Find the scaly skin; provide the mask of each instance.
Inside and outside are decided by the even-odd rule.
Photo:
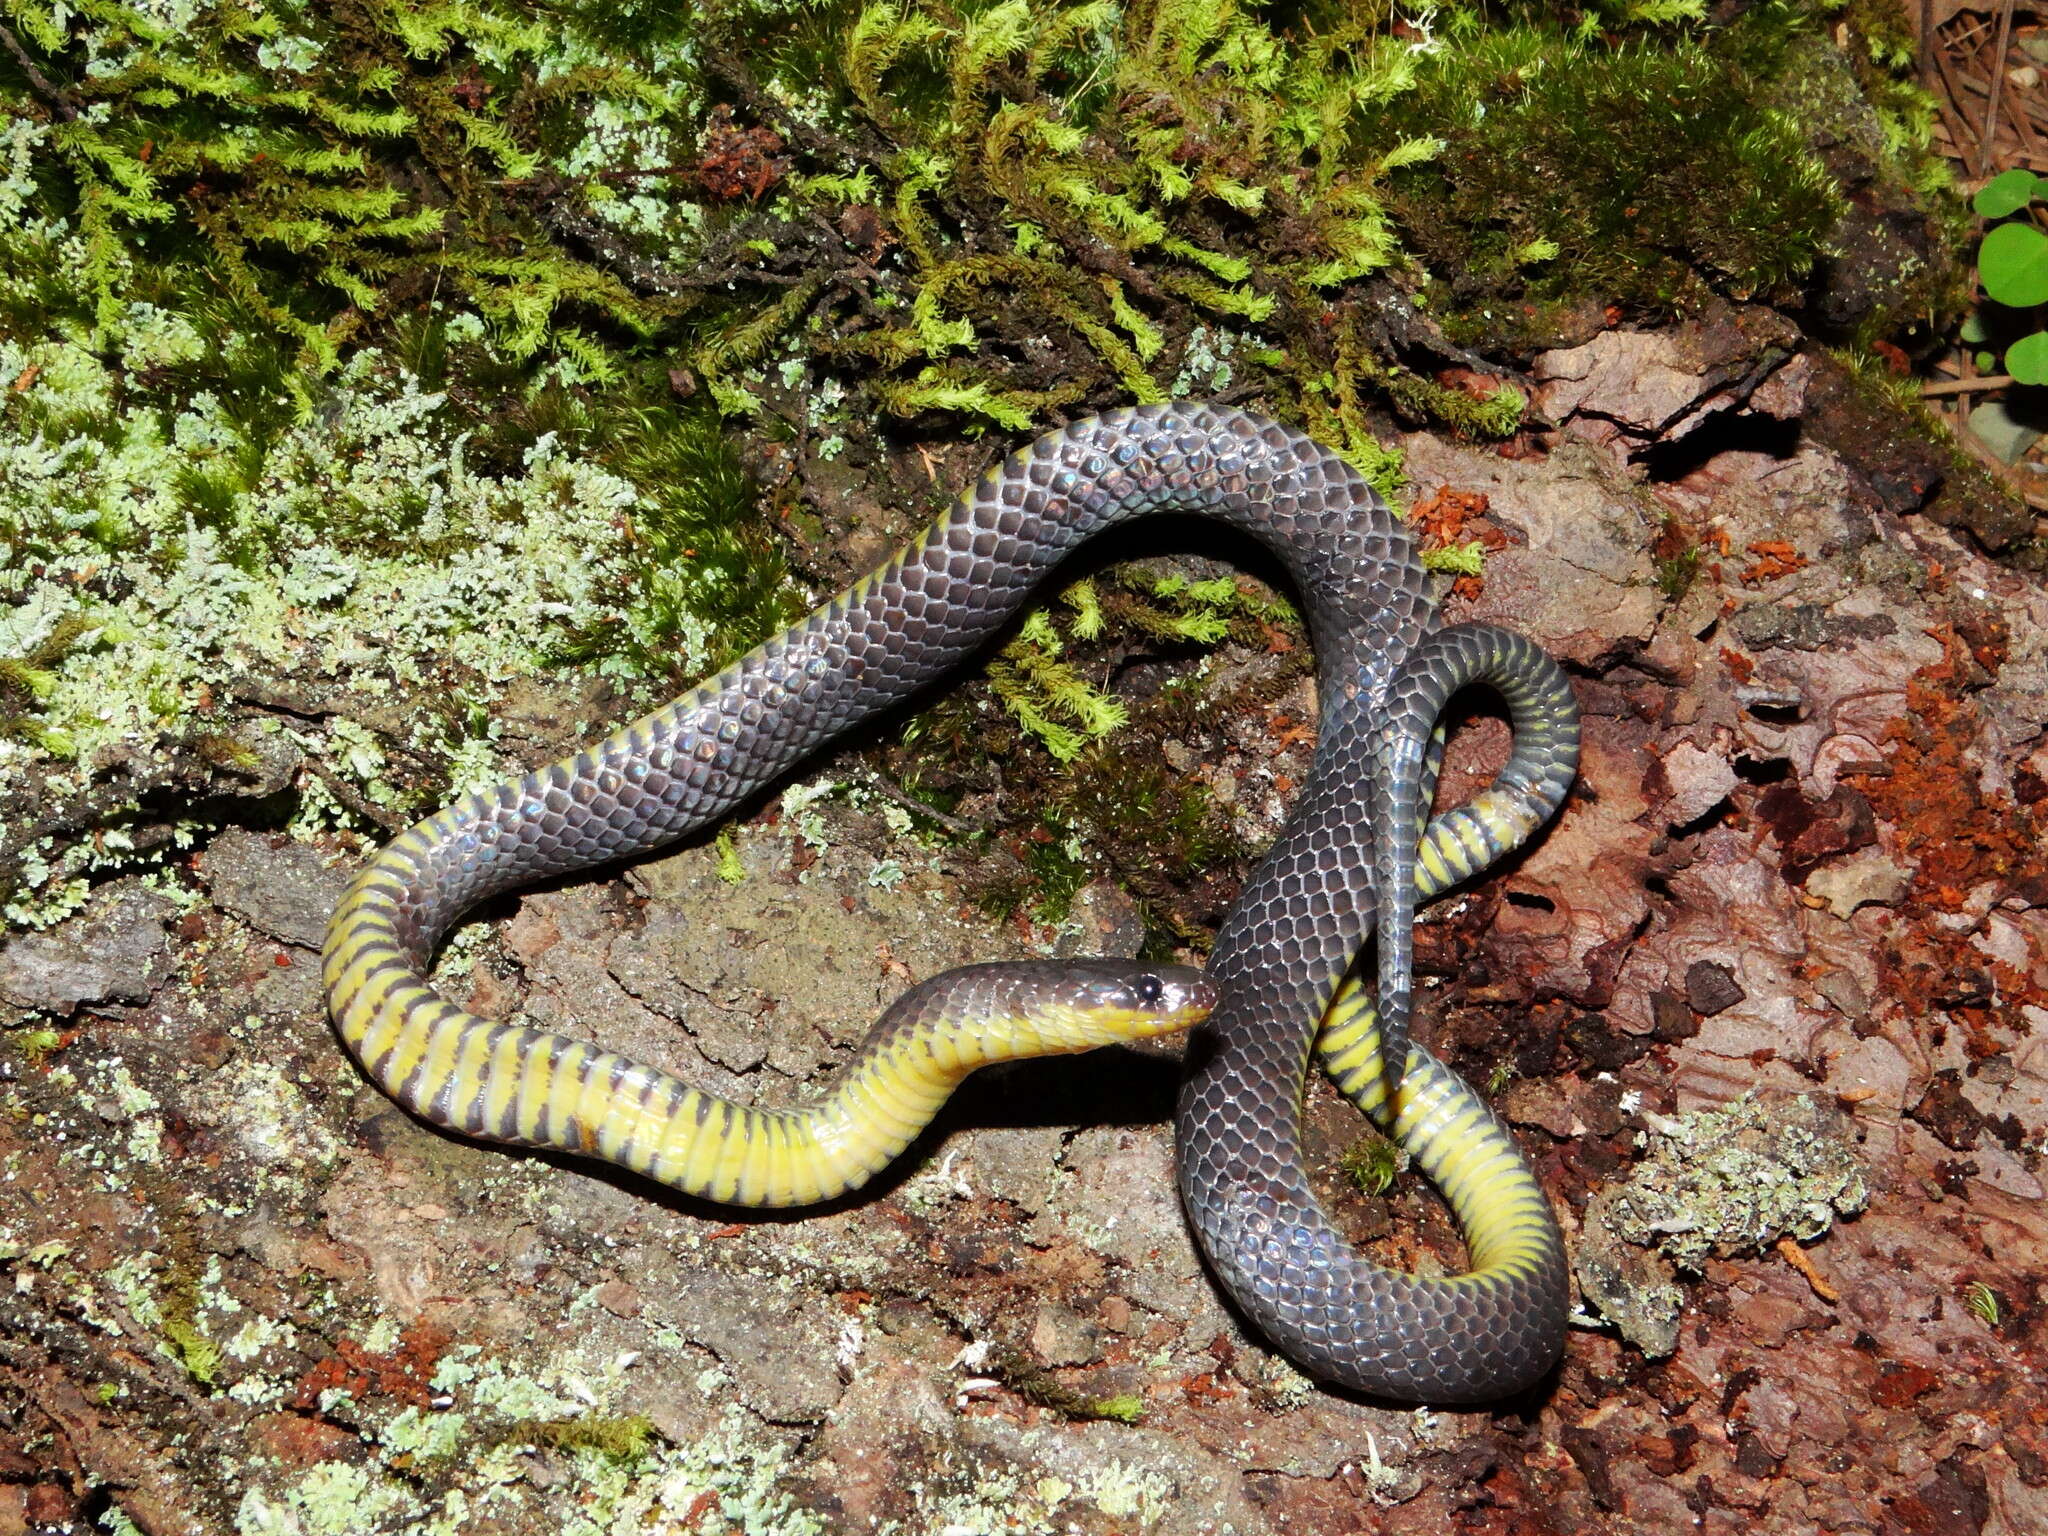
[[[1208,971],[1220,994],[1178,1114],[1180,1187],[1196,1232],[1219,1278],[1275,1343],[1314,1375],[1387,1396],[1443,1403],[1507,1396],[1540,1378],[1556,1362],[1567,1304],[1562,1245],[1544,1201],[1482,1101],[1456,1077],[1405,1043],[1405,949],[1398,958],[1383,1067],[1378,1028],[1349,1003],[1334,1016],[1331,1049],[1367,1106],[1394,1104],[1391,1123],[1424,1166],[1444,1179],[1473,1252],[1471,1275],[1417,1280],[1353,1254],[1315,1200],[1302,1165],[1300,1095],[1311,1041],[1341,978],[1374,924],[1377,863],[1394,871],[1389,911],[1405,915],[1413,855],[1402,851],[1437,763],[1434,709],[1464,681],[1492,681],[1507,697],[1516,726],[1515,756],[1491,790],[1421,830],[1421,869],[1426,887],[1466,875],[1515,845],[1557,808],[1576,757],[1576,709],[1556,666],[1524,643],[1477,626],[1441,631],[1409,534],[1352,467],[1300,435],[1256,416],[1197,404],[1140,407],[1094,417],[1041,437],[981,478],[942,520],[886,567],[655,715],[633,722],[591,749],[456,804],[395,839],[349,888],[331,926],[324,955],[329,1004],[342,1038],[375,1081],[417,1113],[460,1131],[586,1152],[663,1176],[689,1173],[660,1154],[690,1092],[653,1070],[568,1037],[492,1023],[458,1009],[421,974],[437,942],[461,914],[491,894],[653,849],[714,822],[810,751],[907,695],[966,657],[1024,603],[1035,584],[1076,546],[1107,527],[1159,510],[1204,514],[1244,529],[1287,564],[1304,597],[1319,660],[1321,724],[1313,774],[1283,832],[1225,922]],[[767,1190],[797,1199],[810,1187],[779,1175],[768,1153],[713,1176],[719,1199]],[[1387,775],[1416,788],[1405,809]]]

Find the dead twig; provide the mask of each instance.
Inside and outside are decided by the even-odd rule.
[[[330,768],[309,754],[304,759],[305,765],[318,776],[339,801],[353,813],[370,821],[388,834],[395,835],[404,830],[409,823],[408,818],[395,815],[369,801],[360,791]]]
[[[1820,1299],[1832,1303],[1840,1301],[1839,1293],[1820,1272],[1794,1238],[1786,1236],[1775,1245],[1779,1255],[1805,1278],[1813,1291]]]
[[[2001,0],[1998,34],[1990,62],[1990,74],[1987,106],[1980,141],[1977,170],[1980,177],[1989,175],[2004,79],[2004,62],[2009,51],[2015,0]]]
[[[1975,377],[1932,381],[1924,385],[1920,391],[1922,398],[1936,398],[1994,391],[2014,384],[2016,380],[2011,375],[1984,375]]]
[[[0,24],[0,41],[20,66],[31,88],[66,122],[75,121],[80,114],[64,92],[44,75],[10,28]]]
[[[941,811],[922,801],[916,799],[878,773],[871,772],[864,776],[863,785],[914,814],[930,819],[960,837],[976,837],[986,835],[989,829]]]

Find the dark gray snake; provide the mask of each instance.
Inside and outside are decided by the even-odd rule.
[[[1567,1296],[1562,1245],[1549,1209],[1507,1133],[1468,1086],[1407,1037],[1410,905],[1515,847],[1561,804],[1576,762],[1577,714],[1563,674],[1526,640],[1484,625],[1441,628],[1410,536],[1361,476],[1338,456],[1280,425],[1239,411],[1175,403],[1108,412],[1045,435],[985,474],[925,536],[885,567],[674,703],[566,760],[453,805],[394,841],[359,877],[336,911],[324,955],[328,1001],[344,1040],[381,1086],[428,1118],[471,1134],[587,1152],[726,1199],[770,1189],[799,1200],[814,1186],[787,1171],[809,1129],[774,1112],[739,1112],[640,1064],[573,1039],[474,1017],[437,994],[421,972],[459,915],[495,893],[657,848],[722,817],[817,747],[939,677],[988,639],[1068,553],[1103,529],[1160,510],[1200,513],[1244,530],[1275,551],[1300,587],[1319,661],[1320,726],[1313,773],[1285,827],[1223,926],[1207,973],[1221,999],[1195,1049],[1178,1116],[1179,1186],[1202,1245],[1229,1293],[1282,1350],[1315,1376],[1401,1399],[1448,1403],[1503,1397],[1541,1378],[1560,1353]],[[1409,1148],[1445,1192],[1468,1232],[1472,1272],[1428,1280],[1391,1272],[1357,1256],[1320,1207],[1303,1166],[1300,1120],[1307,1057],[1328,1009],[1319,1049],[1341,1086]],[[1500,691],[1516,726],[1510,763],[1476,800],[1423,825],[1442,746],[1436,720],[1449,694],[1476,680]],[[1378,1018],[1355,986],[1331,1003],[1377,916],[1384,928]],[[910,1121],[887,1104],[894,1066],[850,1082],[865,1117]],[[1162,978],[1145,976],[1140,999],[1121,975],[1105,984],[1127,1017],[1159,1007]],[[1166,974],[1167,1005],[1193,997],[1194,981]]]

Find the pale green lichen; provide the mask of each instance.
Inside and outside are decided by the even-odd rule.
[[[1676,1345],[1681,1292],[1676,1273],[1699,1273],[1709,1256],[1731,1257],[1753,1253],[1785,1237],[1807,1242],[1822,1236],[1838,1217],[1861,1211],[1868,1199],[1864,1167],[1847,1120],[1812,1095],[1748,1095],[1726,1106],[1669,1119],[1657,1117],[1643,1137],[1648,1152],[1624,1183],[1599,1190],[1589,1204],[1574,1262],[1584,1294],[1629,1339],[1653,1355],[1668,1354]]]
[[[179,414],[115,409],[99,360],[67,342],[29,349],[0,341],[0,375],[41,367],[0,437],[0,520],[38,558],[0,578],[9,626],[0,643],[28,649],[73,615],[89,623],[52,667],[38,717],[86,760],[115,741],[148,742],[193,705],[201,688],[231,688],[241,675],[349,675],[359,688],[419,681],[428,654],[498,683],[535,669],[548,646],[611,616],[625,559],[618,520],[637,505],[636,487],[542,436],[514,476],[475,473],[465,460],[465,436],[444,420],[444,398],[367,352],[343,369],[323,418],[255,441],[204,391]],[[358,727],[341,745],[365,780],[383,766],[376,747]],[[212,476],[218,501],[208,525],[193,520],[191,485]],[[70,595],[111,585],[131,592],[118,611]],[[22,744],[0,742],[0,764],[22,759]],[[380,540],[403,541],[381,555],[363,547]]]
[[[397,1513],[414,1502],[406,1489],[368,1466],[329,1460],[318,1464],[274,1498],[254,1486],[245,1492],[236,1512],[237,1536],[365,1536],[379,1529],[386,1516]]]
[[[528,434],[511,462],[502,435],[480,454],[472,420],[386,354],[359,350],[323,383],[315,412],[303,420],[185,381],[196,333],[187,317],[139,300],[116,312],[99,338],[0,336],[0,511],[0,770],[41,773],[46,795],[82,794],[111,760],[143,773],[204,731],[248,684],[320,691],[345,678],[357,703],[438,689],[459,708],[434,724],[452,792],[486,785],[503,772],[492,708],[506,684],[570,654],[622,679],[709,666],[733,646],[716,615],[760,601],[782,612],[775,560],[738,580],[722,523],[746,502],[745,484],[699,433],[678,429],[654,447],[615,448],[648,470],[635,481],[553,430]],[[10,926],[44,927],[72,914],[105,871],[154,868],[210,829],[180,824],[171,845],[135,851],[117,811],[101,817],[97,836],[21,849],[17,877],[0,894]],[[406,797],[389,761],[387,726],[339,713],[314,728],[263,721],[242,728],[293,742],[377,805],[399,807]],[[302,832],[360,819],[320,776],[304,775],[292,827]]]
[[[1707,1256],[1755,1252],[1786,1235],[1807,1242],[1823,1234],[1838,1216],[1861,1211],[1868,1199],[1863,1161],[1851,1142],[1848,1124],[1811,1096],[1767,1097],[1750,1094],[1720,1109],[1697,1111],[1657,1125],[1645,1135],[1650,1153],[1613,1195],[1607,1210],[1619,1234],[1629,1241],[1659,1247],[1683,1268],[1697,1273]]]
[[[1105,1515],[1115,1519],[1136,1519],[1141,1526],[1155,1524],[1165,1509],[1173,1493],[1173,1480],[1161,1472],[1142,1469],[1119,1459],[1112,1458],[1080,1474],[1080,1491]]]
[[[397,1349],[402,1337],[401,1324],[396,1317],[388,1313],[380,1313],[360,1334],[359,1341],[365,1353],[372,1356],[390,1355]],[[453,1357],[444,1355],[444,1363]]]
[[[556,1419],[575,1414],[584,1406],[581,1402],[549,1388],[533,1376],[503,1366],[487,1365],[469,1386],[469,1395],[478,1408],[487,1410],[505,1419],[519,1421]]]
[[[251,1361],[276,1344],[288,1349],[297,1347],[297,1331],[290,1322],[263,1315],[249,1317],[236,1332],[226,1340],[222,1347],[227,1358],[238,1361]]]
[[[143,1252],[122,1259],[102,1273],[101,1280],[137,1325],[144,1330],[154,1330],[162,1324],[162,1314],[157,1300],[155,1273],[161,1258],[153,1252]]]
[[[154,831],[150,846],[139,847],[133,826],[124,823],[125,815],[105,818],[90,838],[64,844],[47,837],[25,848],[18,863],[14,889],[27,897],[0,904],[0,915],[10,927],[33,930],[51,927],[85,908],[96,883],[117,874],[138,875],[147,887],[173,897],[181,910],[188,910],[195,897],[189,889],[166,881],[166,873],[199,841],[200,823],[184,817]]]
[[[251,1478],[238,1512],[237,1536],[330,1536],[458,1536],[468,1516],[488,1512],[519,1527],[537,1520],[564,1536],[666,1536],[681,1529],[765,1536],[814,1536],[826,1527],[786,1490],[789,1450],[778,1438],[765,1438],[736,1403],[704,1438],[681,1446],[662,1442],[649,1419],[625,1406],[632,1394],[625,1375],[637,1357],[628,1353],[587,1360],[573,1349],[529,1370],[487,1357],[476,1344],[461,1344],[445,1352],[434,1373],[435,1390],[464,1398],[459,1406],[431,1409],[409,1406],[382,1419],[370,1409],[366,1461],[328,1461],[303,1474],[280,1480],[265,1466]],[[322,1397],[322,1412],[362,1419],[366,1411],[337,1394]]]
[[[828,1528],[822,1517],[802,1509],[784,1483],[789,1454],[781,1444],[758,1441],[743,1410],[732,1404],[714,1432],[685,1447],[655,1449],[635,1461],[621,1462],[597,1450],[577,1454],[577,1468],[592,1490],[590,1502],[567,1517],[562,1527],[564,1536],[664,1536],[686,1518],[702,1521],[700,1530],[744,1533],[748,1536],[817,1536]]]
[[[341,1146],[333,1133],[310,1108],[300,1087],[277,1064],[242,1057],[203,1079],[196,1088],[187,1111],[218,1125],[242,1147],[251,1160],[250,1176],[257,1190],[297,1187],[311,1171],[331,1167],[341,1156]]]
[[[379,1438],[392,1453],[432,1460],[444,1460],[454,1457],[461,1447],[469,1424],[469,1416],[458,1411],[424,1412],[416,1407],[408,1407],[381,1429]]]

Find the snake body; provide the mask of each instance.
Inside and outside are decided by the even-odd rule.
[[[374,1076],[394,1097],[432,1122],[486,1139],[586,1153],[705,1199],[755,1208],[813,1204],[857,1188],[895,1159],[928,1124],[964,1076],[989,1062],[1082,1051],[1186,1029],[1214,1007],[1216,988],[1192,968],[1102,961],[1034,961],[965,966],[912,987],[888,1008],[830,1089],[811,1105],[788,1109],[752,1108],[695,1088],[655,1066],[569,1038],[497,1023],[484,1028],[424,1019],[398,1023],[359,1050]]]
[[[1576,761],[1576,712],[1563,675],[1529,643],[1487,626],[1440,627],[1411,538],[1361,476],[1338,456],[1281,425],[1235,410],[1175,403],[1113,411],[1046,434],[983,475],[927,533],[882,568],[678,700],[569,758],[452,805],[392,841],[356,879],[334,913],[323,958],[328,1004],[345,1043],[377,1084],[429,1120],[474,1134],[589,1153],[687,1186],[688,1160],[659,1154],[700,1120],[717,1122],[705,1163],[738,1159],[711,1187],[718,1198],[812,1198],[823,1183],[775,1174],[776,1119],[729,1108],[629,1059],[566,1037],[477,1018],[440,996],[421,973],[438,941],[466,909],[517,885],[652,850],[720,818],[818,746],[930,682],[984,642],[1071,550],[1106,528],[1157,511],[1197,512],[1244,530],[1276,552],[1301,590],[1319,662],[1320,725],[1313,772],[1288,822],[1219,933],[1208,974],[1219,995],[1177,1115],[1182,1200],[1217,1275],[1254,1322],[1311,1374],[1390,1397],[1445,1403],[1499,1398],[1539,1379],[1559,1355],[1567,1295],[1562,1246],[1547,1204],[1508,1136],[1470,1087],[1406,1039],[1408,905],[1515,847],[1561,803]],[[1382,963],[1383,1021],[1353,988],[1333,1008],[1320,1046],[1341,1087],[1401,1139],[1445,1191],[1467,1232],[1472,1272],[1428,1280],[1390,1272],[1356,1255],[1319,1206],[1302,1163],[1301,1096],[1310,1042],[1378,913],[1403,940]],[[1435,722],[1443,698],[1467,681],[1486,681],[1506,697],[1516,730],[1509,766],[1470,804],[1420,824],[1441,752]]]

